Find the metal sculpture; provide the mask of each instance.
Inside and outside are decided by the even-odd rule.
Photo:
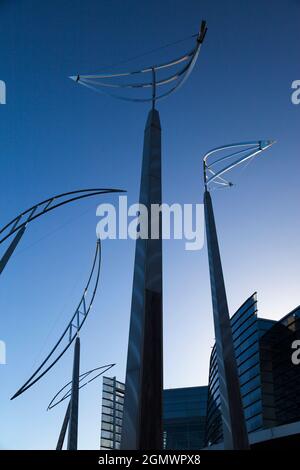
[[[215,148],[206,153],[203,159],[204,183],[206,188],[213,183],[222,186],[232,186],[233,183],[223,178],[223,175],[232,169],[259,155],[263,151],[273,145],[276,141],[267,140],[269,141],[252,141],[227,145]],[[238,148],[239,150],[222,155],[218,158],[214,158],[216,154],[231,149],[235,149]],[[225,162],[230,162],[224,166],[219,166]]]
[[[48,405],[47,410],[49,410],[55,407],[71,396],[71,399],[68,404],[59,437],[56,448],[56,450],[62,450],[63,445],[65,438],[66,432],[69,425],[69,436],[74,435],[68,439],[68,448],[71,450],[77,447],[77,440],[78,418],[78,406],[77,409],[77,415],[71,417],[72,392],[74,388],[73,380],[61,388],[52,399]],[[116,364],[108,364],[110,365],[101,366],[90,370],[82,374],[78,375],[78,385],[76,389],[76,394],[81,389],[101,376]],[[72,418],[75,422],[75,426],[71,426]],[[58,399],[58,397],[63,393],[62,397]],[[69,388],[70,384],[72,386]],[[84,380],[89,379],[86,381]],[[78,399],[77,402],[78,405]]]
[[[151,233],[151,225],[159,229],[159,239],[146,239],[138,238],[136,242],[135,262],[126,371],[126,390],[125,394],[121,446],[122,449],[161,449],[163,444],[162,427],[163,356],[162,242],[161,214],[148,219],[148,233]],[[172,60],[131,71],[126,71],[118,73],[82,74],[70,77],[75,82],[88,88],[121,100],[144,103],[152,103],[145,128],[143,156],[139,202],[147,207],[150,215],[151,204],[162,204],[161,171],[161,129],[159,113],[155,107],[156,103],[178,90],[188,78],[194,67],[207,31],[206,22],[202,21],[198,34],[192,36],[197,41],[191,50]],[[129,92],[134,92],[134,96],[125,95]]]
[[[96,368],[87,371],[79,375],[79,390],[85,387],[92,382],[116,365],[117,364],[107,364],[109,365],[100,366]],[[71,387],[67,388],[73,383],[70,381],[59,390],[51,400],[47,407],[47,411],[52,409],[64,401],[71,396]],[[62,393],[62,397],[60,399],[59,397]],[[67,389],[67,391],[64,390]]]
[[[203,167],[205,191],[204,196],[205,216],[212,302],[216,345],[222,421],[223,429],[224,449],[233,449],[237,450],[249,448],[248,436],[241,397],[238,370],[235,355],[225,286],[213,208],[209,188],[217,185],[223,187],[232,186],[232,183],[223,178],[228,171],[256,156],[271,146],[275,141],[257,141],[227,145],[216,148],[207,153],[203,159]],[[238,148],[239,150],[217,156],[222,152]]]
[[[101,248],[100,239],[97,239],[95,253],[93,262],[89,277],[78,305],[63,333],[55,345],[50,352],[31,376],[20,388],[13,396],[12,400],[22,394],[42,378],[58,361],[69,348],[77,336],[82,327],[85,322],[93,304],[98,285],[100,272],[101,260]]]
[[[57,195],[42,201],[26,210],[21,213],[0,229],[0,244],[2,243],[14,234],[16,234],[0,261],[0,274],[1,274],[21,239],[29,223],[49,212],[57,208],[72,202],[85,198],[98,195],[110,193],[125,192],[122,190],[108,188],[110,189],[95,188],[97,189],[85,189],[68,192]]]
[[[191,50],[176,58],[166,62],[136,70],[117,73],[93,74],[71,76],[70,78],[76,82],[86,87],[98,92],[104,93],[114,98],[127,101],[138,102],[152,102],[154,107],[155,102],[165,98],[180,88],[188,78],[194,67],[207,31],[206,22],[202,21],[199,33],[191,37],[196,37],[196,44]],[[153,91],[150,97],[128,97],[108,91],[112,89],[131,90],[138,90],[149,89]],[[157,90],[171,84],[172,87],[157,94]],[[161,78],[157,75],[167,71],[171,68],[171,73]],[[135,82],[136,78],[141,79],[151,77],[141,82]],[[129,81],[122,82],[124,79]]]

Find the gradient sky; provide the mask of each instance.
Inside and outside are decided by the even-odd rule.
[[[0,107],[0,214],[1,226],[22,210],[43,199],[61,192],[87,187],[120,187],[128,190],[129,201],[136,202],[139,190],[143,132],[148,106],[117,101],[95,93],[68,80],[69,75],[94,71],[196,33],[202,17],[207,20],[209,31],[194,72],[181,90],[159,105],[163,134],[163,196],[165,202],[193,203],[202,202],[201,156],[212,147],[237,141],[275,138],[279,143],[237,175],[236,186],[230,190],[216,191],[213,195],[229,303],[231,314],[253,291],[258,291],[259,315],[277,320],[299,304],[299,196],[299,106],[291,105],[291,81],[300,79],[299,56],[300,31],[299,27],[300,1],[176,0],[51,0],[1,0],[0,5],[0,78],[7,83],[7,104]],[[116,196],[105,196],[60,209],[32,223],[0,280],[1,339],[7,343],[7,365],[0,367],[0,449],[54,449],[65,410],[64,404],[49,412],[45,411],[50,398],[71,376],[72,351],[68,352],[46,378],[12,403],[9,398],[42,360],[68,321],[82,293],[94,252],[97,203],[117,202]],[[214,338],[206,248],[197,252],[184,251],[184,241],[164,241],[164,374],[165,388],[207,384],[209,357]],[[117,362],[114,373],[120,380],[124,380],[134,259],[134,241],[104,241],[101,280],[95,307],[82,331],[82,371],[107,363]],[[99,448],[101,400],[101,384],[100,380],[81,392],[79,449]],[[185,52],[194,42],[186,42],[143,58],[142,65]],[[125,65],[130,68],[142,62],[137,60]]]

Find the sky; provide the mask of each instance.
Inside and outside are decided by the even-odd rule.
[[[228,143],[262,139],[277,139],[276,145],[238,174],[233,188],[212,193],[229,305],[231,315],[254,291],[258,292],[259,316],[278,320],[299,304],[299,220],[299,108],[291,102],[291,82],[299,78],[300,1],[176,0],[63,0],[42,1],[34,0],[1,0],[0,5],[0,77],[7,85],[7,105],[0,105],[0,223],[1,227],[24,209],[52,195],[81,188],[110,187],[127,189],[130,202],[138,201],[144,127],[149,105],[120,102],[77,85],[67,78],[73,74],[115,69],[110,66],[196,33],[202,19],[207,19],[208,33],[194,71],[180,91],[158,105],[162,125],[163,177],[163,202],[202,203],[201,157],[211,148]],[[71,378],[72,350],[68,352],[51,372],[22,396],[13,401],[8,400],[49,351],[76,308],[89,272],[95,248],[96,208],[100,202],[117,202],[117,195],[107,195],[61,208],[31,224],[2,275],[0,285],[1,339],[7,343],[7,365],[0,365],[0,449],[55,449],[65,410],[65,404],[46,412],[50,398]],[[199,251],[185,251],[183,239],[163,243],[164,323],[164,384],[166,388],[205,385],[208,380],[209,358],[214,339],[206,247]],[[135,244],[133,240],[108,240],[103,243],[103,257],[100,284],[93,310],[81,333],[81,371],[113,362],[117,364],[111,371],[122,381],[125,374]],[[99,449],[101,422],[101,380],[83,390],[80,397],[79,449]],[[193,46],[193,38],[184,42],[122,65],[122,70],[174,57]]]

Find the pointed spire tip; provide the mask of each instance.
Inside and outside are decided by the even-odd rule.
[[[78,75],[74,75],[76,76],[69,76],[70,79],[76,82],[78,82],[80,78],[80,76]]]

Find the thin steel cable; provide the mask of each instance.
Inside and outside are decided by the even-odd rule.
[[[112,74],[90,74],[86,75],[80,74],[79,77],[81,79],[107,79],[116,78],[134,75],[148,73],[152,73],[153,67],[155,70],[159,70],[171,67],[187,61],[193,54],[195,50],[195,46],[189,53],[184,54],[184,55],[170,61],[159,64],[152,67],[148,67],[128,72],[123,72]]]
[[[160,46],[149,51],[145,52],[124,60],[108,65],[104,66],[99,69],[96,70],[93,74],[101,73],[103,71],[120,66],[141,58],[167,48],[184,42],[198,36],[198,33],[197,33],[179,40]]]
[[[206,22],[202,21],[199,33],[190,37],[197,37],[197,43],[192,50],[177,58],[167,62],[161,63],[157,65],[154,64],[145,68],[128,72],[104,74],[81,74],[69,77],[76,82],[99,93],[105,94],[113,98],[125,101],[138,102],[155,102],[165,98],[182,86],[190,74],[194,67],[207,31]],[[117,79],[151,72],[153,78],[153,73],[162,69],[171,67],[187,61],[187,63],[183,68],[169,76],[154,82],[130,83],[114,83],[103,81],[104,80],[113,78]],[[151,97],[142,98],[136,97],[130,97],[106,91],[106,88],[111,88],[132,89],[153,87],[170,84],[173,80],[178,82],[168,90],[159,95],[155,94],[155,100],[153,97],[153,92]],[[167,46],[162,46],[154,50],[162,49]],[[181,42],[184,40],[176,41],[176,43]]]

